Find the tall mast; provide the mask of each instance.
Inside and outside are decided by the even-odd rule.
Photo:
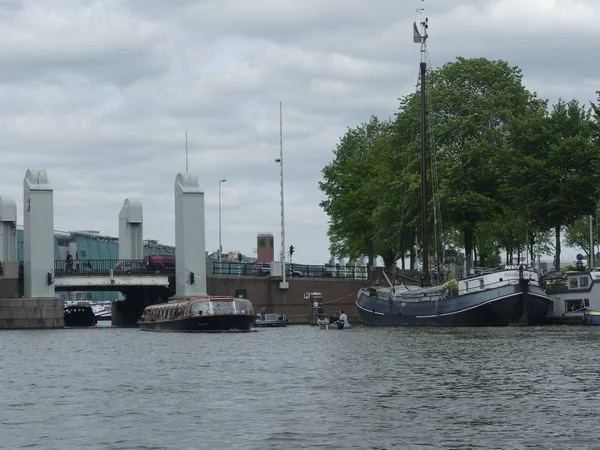
[[[414,22],[414,43],[421,43],[420,82],[420,94],[421,98],[420,125],[421,151],[421,217],[422,239],[422,249],[423,271],[424,279],[427,279],[429,272],[429,268],[427,210],[427,147],[426,124],[426,96],[427,47],[426,43],[428,36],[427,32],[428,28],[428,19],[424,17],[420,24],[420,30]],[[417,12],[422,14],[424,10],[424,0],[422,0],[422,6]]]

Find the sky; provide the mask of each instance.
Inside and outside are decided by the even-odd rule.
[[[189,172],[197,176],[205,194],[206,250],[218,249],[219,179],[228,180],[221,185],[222,241],[224,251],[239,251],[252,256],[258,232],[272,232],[279,252],[281,218],[279,155],[279,105],[282,101],[286,246],[295,245],[294,262],[322,264],[329,260],[328,219],[318,204],[324,198],[318,187],[323,167],[333,159],[333,150],[346,130],[368,120],[371,114],[388,119],[398,108],[398,98],[414,91],[418,75],[419,45],[412,43],[412,26],[420,0],[52,0],[0,0],[0,167],[0,196],[16,198],[19,224],[23,223],[23,179],[27,169],[45,169],[54,189],[54,228],[60,230],[95,230],[118,237],[118,215],[126,198],[140,198],[144,209],[144,237],[174,246],[174,184],[177,174],[186,170],[185,136],[188,132]],[[527,88],[552,101],[575,98],[590,103],[600,88],[600,59],[595,57],[600,36],[600,2],[593,0],[429,0],[424,4],[429,22],[429,52],[432,65],[437,67],[460,56],[502,59],[522,68]],[[563,256],[574,256],[578,251],[568,250]]]

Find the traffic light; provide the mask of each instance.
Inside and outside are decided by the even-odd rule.
[[[293,245],[290,245],[289,250],[290,257],[292,257],[293,253],[294,253],[295,249]]]
[[[241,263],[243,258],[243,256],[240,252],[238,255],[238,262]]]
[[[194,272],[190,272],[190,284],[194,284],[195,280],[195,276]]]
[[[47,283],[48,285],[52,285],[54,282],[54,277],[52,272],[48,272],[47,275]]]

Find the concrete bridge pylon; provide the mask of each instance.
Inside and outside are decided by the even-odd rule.
[[[141,260],[144,258],[143,249],[143,210],[141,200],[126,198],[119,215],[119,260]]]
[[[176,297],[202,296],[207,294],[205,243],[205,226],[204,193],[201,189],[197,177],[188,173],[180,173],[176,175],[175,186],[175,232],[176,254]]]
[[[16,231],[17,215],[17,208],[15,199],[8,197],[0,197],[0,217],[1,221],[0,230],[0,262],[17,262],[17,235]]]
[[[27,169],[24,179],[24,222],[24,297],[55,297],[55,292],[53,280],[54,274],[54,237],[53,188],[48,178],[45,170],[31,170]]]

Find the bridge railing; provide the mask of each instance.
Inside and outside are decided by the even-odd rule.
[[[55,276],[78,275],[84,276],[87,275],[108,275],[112,269],[113,274],[136,274],[159,273],[167,273],[169,274],[174,272],[174,267],[158,267],[155,262],[149,267],[144,260],[97,259],[93,260],[79,260],[75,260],[70,264],[65,260],[55,260],[54,264]]]
[[[286,264],[287,270],[286,275],[289,277],[329,277],[359,279],[368,279],[368,267],[364,266],[359,267],[355,266],[335,266],[307,265],[288,263]],[[241,263],[226,261],[221,262],[215,261],[212,265],[212,275],[237,276],[269,276],[271,273],[269,263]]]

